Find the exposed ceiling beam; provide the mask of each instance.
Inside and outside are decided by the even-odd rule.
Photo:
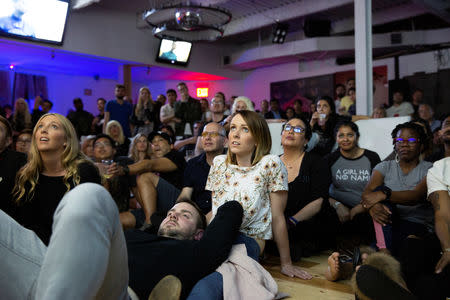
[[[275,23],[275,20],[282,22],[295,18],[301,17],[327,10],[332,9],[353,3],[353,0],[335,0],[331,1],[327,0],[304,0],[279,7],[246,17],[240,18],[236,20],[232,20],[225,28],[224,36],[229,36],[267,26]]]
[[[244,70],[253,68],[256,66],[260,67],[292,61],[298,61],[302,56],[309,57],[314,54],[317,57],[323,56],[330,57],[336,57],[336,53],[353,53],[354,49],[354,36],[336,36],[334,37],[327,37],[313,38],[289,42],[279,45],[271,45],[254,48],[231,54],[231,62],[227,67]],[[379,34],[373,35],[373,49],[404,48],[425,45],[436,45],[450,42],[450,28],[409,32],[401,32],[402,40],[402,44],[391,44],[391,33]]]
[[[415,4],[408,4],[406,5],[402,5],[395,7],[376,12],[372,14],[372,25],[374,26],[384,24],[395,21],[406,19],[417,16],[423,14],[427,12],[423,6]],[[332,27],[332,33],[339,33],[353,31],[354,29],[354,18],[353,17],[345,19],[339,21],[333,22]]]
[[[450,8],[450,3],[449,1],[439,0],[413,0],[414,2],[415,3],[424,7],[424,9],[435,15],[439,17],[443,20],[450,24],[450,13],[446,10]]]

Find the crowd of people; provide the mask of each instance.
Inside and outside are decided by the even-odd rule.
[[[377,153],[360,147],[358,143],[361,134],[355,121],[369,117],[355,115],[355,81],[351,79],[346,84],[336,86],[336,99],[324,95],[308,106],[299,101],[283,111],[278,100],[262,101],[259,110],[255,110],[255,104],[245,96],[226,98],[223,92],[217,92],[210,101],[191,97],[187,85],[182,82],[153,101],[149,88],[141,87],[136,103],[126,97],[125,85],[116,85],[114,100],[97,99],[97,116],[84,110],[82,98],[73,99],[74,109],[66,116],[51,112],[52,102],[37,96],[31,113],[25,99],[17,98],[13,109],[0,116],[0,221],[0,265],[6,276],[0,276],[0,298],[11,299],[73,299],[77,298],[126,299],[131,296],[146,300],[152,292],[159,293],[168,284],[166,299],[172,294],[183,299],[233,299],[235,293],[246,295],[249,287],[237,284],[232,293],[227,286],[234,280],[250,280],[252,287],[272,299],[278,293],[272,287],[273,280],[258,263],[268,254],[280,256],[280,270],[284,275],[309,280],[313,276],[293,263],[303,258],[331,249],[325,278],[331,281],[350,278],[354,271],[356,294],[375,300],[377,295],[366,283],[383,286],[386,282],[392,283],[385,293],[400,293],[421,299],[442,299],[450,293],[450,114],[444,114],[442,121],[436,120],[431,105],[422,103],[423,91],[415,89],[412,103],[404,100],[401,92],[394,92],[392,107],[375,109],[372,118],[410,116],[412,120],[392,128],[393,153],[382,162]],[[283,122],[281,135],[282,155],[272,155],[271,122]],[[230,262],[254,270],[247,275],[229,266]],[[389,264],[396,272],[395,277],[383,268],[381,264]],[[377,271],[387,275],[382,281]]]

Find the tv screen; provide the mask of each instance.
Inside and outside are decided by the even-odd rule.
[[[0,0],[0,35],[2,35],[57,44],[62,44],[64,31],[69,7],[69,0]]]
[[[161,39],[160,45],[156,61],[167,63],[179,65],[187,65],[189,60],[190,55],[192,46],[192,43],[184,41],[176,41],[168,39]]]

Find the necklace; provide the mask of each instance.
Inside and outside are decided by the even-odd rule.
[[[294,168],[294,167],[300,159],[304,156],[305,152],[302,152],[302,154],[296,158],[289,162],[286,160],[286,156],[284,154],[283,157],[283,161],[288,169],[290,169]]]

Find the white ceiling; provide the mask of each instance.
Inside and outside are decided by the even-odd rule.
[[[203,1],[197,0],[203,4],[217,5],[230,10],[233,16],[232,20],[225,29],[224,38],[214,43],[232,49],[230,55],[237,51],[247,50],[270,43],[272,27],[275,22],[287,22],[290,26],[288,38],[292,41],[300,40],[305,38],[302,30],[304,20],[308,18],[331,20],[332,30],[331,34],[335,36],[352,34],[353,28],[353,0],[207,0]],[[97,70],[102,70],[102,77],[117,78],[118,69],[124,64],[134,64],[134,62],[106,58],[67,52],[30,43],[18,42],[6,39],[0,39],[0,68],[6,68],[11,64],[29,69],[43,70],[84,75],[95,75]],[[373,0],[373,24],[381,27],[392,23],[386,30],[395,30],[397,22],[426,14],[430,15],[432,20],[450,27],[450,1],[434,0]],[[165,0],[102,0],[98,3],[91,5],[99,9],[124,11],[134,15],[139,12],[149,9],[154,5],[166,4],[170,2]],[[179,79],[188,80],[192,75],[201,75],[193,71],[150,66],[150,70],[158,70],[158,72],[148,72],[148,65],[143,65],[134,71],[135,80],[158,80]],[[287,57],[272,57],[258,63],[258,67],[266,65],[286,62]],[[313,56],[318,58],[341,55],[339,51],[321,56],[319,48],[319,54]],[[411,20],[411,28],[414,29],[414,22]],[[205,76],[210,81],[212,77]]]

